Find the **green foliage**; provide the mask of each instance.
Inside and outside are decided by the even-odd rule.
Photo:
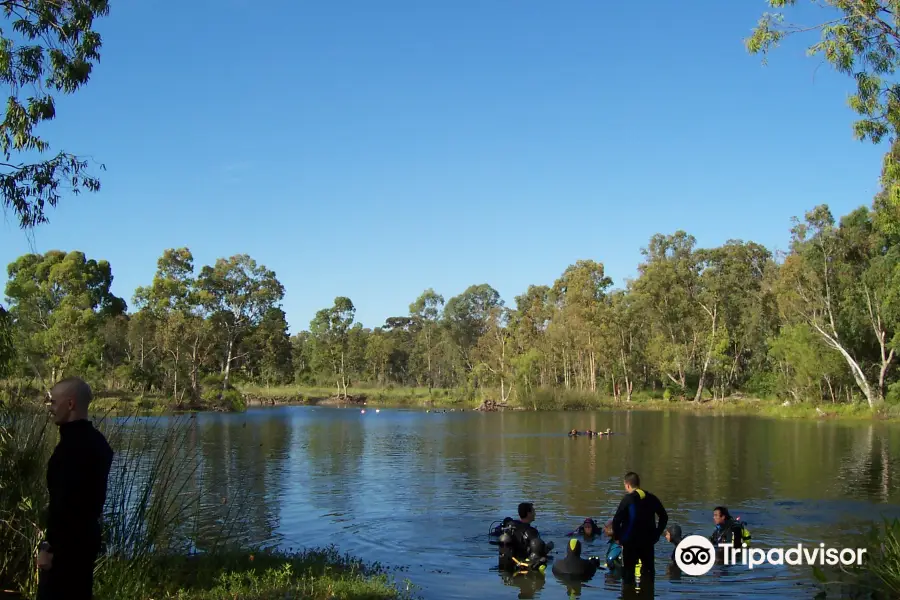
[[[45,480],[43,474],[55,440],[49,428],[46,413],[16,402],[14,397],[0,399],[0,589],[22,589],[28,591],[36,589],[36,575],[33,568],[34,550],[42,537],[41,520],[46,500]]]
[[[885,136],[896,138],[900,121],[900,86],[894,83],[892,77],[900,63],[898,44],[900,37],[900,3],[896,0],[826,0],[822,3],[830,8],[826,13],[830,18],[818,23],[795,25],[786,24],[784,13],[764,14],[752,34],[745,42],[749,52],[765,56],[787,37],[811,31],[819,31],[820,40],[809,46],[809,55],[820,55],[838,72],[854,78],[858,89],[849,99],[850,107],[862,117],[854,126],[856,137],[877,143]],[[798,0],[767,0],[771,7],[780,9],[796,5]]]
[[[814,568],[814,574],[823,586],[823,597],[836,597],[865,598],[871,600],[886,600],[900,596],[900,519],[884,519],[882,523],[874,525],[871,530],[853,543],[848,543],[843,547],[852,548],[863,548],[867,550],[861,566],[854,565],[837,568]]]
[[[819,22],[800,24],[789,24],[783,11],[763,14],[751,36],[744,41],[750,54],[760,54],[764,60],[785,38],[818,31],[819,39],[808,46],[808,54],[821,56],[837,72],[854,79],[857,91],[848,98],[849,107],[861,117],[853,123],[855,138],[878,143],[887,138],[893,142],[892,149],[885,155],[882,173],[883,191],[875,203],[880,208],[879,228],[895,236],[900,235],[900,152],[896,149],[900,139],[900,86],[896,81],[896,74],[900,61],[900,0],[813,0],[814,4],[825,7],[827,17]],[[769,5],[776,9],[794,8],[798,0],[768,0]]]
[[[34,131],[39,125],[56,118],[56,104],[53,92],[71,94],[88,82],[95,62],[100,59],[101,37],[93,28],[95,19],[109,14],[108,0],[71,0],[64,2],[49,0],[23,0],[18,2],[4,1],[0,5],[12,35],[0,35],[0,78],[9,88],[5,117],[0,127],[0,146],[5,160],[0,166],[0,192],[5,209],[12,207],[22,228],[29,228],[46,221],[45,206],[55,207],[60,199],[60,185],[68,186],[75,195],[82,190],[97,191],[100,186],[99,180],[87,173],[88,161],[62,151],[43,161],[35,163],[16,162],[12,157],[22,154],[43,154],[50,150],[50,144]]]
[[[293,553],[259,550],[231,551],[190,556],[155,556],[140,572],[136,572],[126,563],[109,563],[96,582],[95,597],[99,600],[166,597],[184,600],[230,600],[237,598],[252,600],[296,599],[319,600],[396,600],[413,597],[410,583],[399,589],[388,569],[377,563],[368,564],[346,554],[341,555],[333,545],[323,549],[314,549]]]
[[[14,321],[18,349],[25,368],[47,381],[54,381],[75,370],[81,372],[96,362],[103,354],[103,342],[99,333],[104,320],[122,315],[126,307],[123,300],[111,294],[110,287],[113,279],[109,263],[86,258],[83,253],[76,251],[66,253],[55,250],[42,255],[26,254],[9,265],[6,295],[10,305],[10,315]]]

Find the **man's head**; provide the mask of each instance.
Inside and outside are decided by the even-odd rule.
[[[713,520],[716,525],[721,525],[730,518],[730,514],[727,508],[722,506],[714,508],[713,515]]]
[[[633,472],[628,472],[624,478],[624,486],[627,493],[630,493],[634,490],[640,487],[640,479],[637,473]]]
[[[533,522],[535,518],[535,510],[533,504],[529,502],[523,502],[518,505],[518,513],[520,521],[527,524]]]
[[[580,541],[572,537],[569,542],[567,550],[567,554],[577,557],[581,557],[582,546]]]
[[[48,395],[48,405],[55,424],[60,425],[73,421],[87,418],[89,405],[92,399],[92,390],[85,381],[77,377],[69,377],[60,381],[53,386]]]

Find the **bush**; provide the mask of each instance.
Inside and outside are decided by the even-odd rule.
[[[864,598],[868,600],[886,600],[900,597],[900,520],[896,519],[892,521],[885,519],[881,526],[875,526],[857,545],[847,543],[847,547],[867,548],[862,566],[856,566],[824,569],[817,567],[812,568],[816,577],[824,585],[824,591],[817,597],[841,597]]]
[[[779,383],[777,374],[769,372],[759,372],[753,374],[744,387],[747,393],[758,398],[769,398],[774,396],[778,390]]]
[[[213,374],[205,376],[202,382],[201,399],[204,405],[229,411],[236,412],[242,412],[246,410],[246,402],[241,392],[232,385],[232,381],[229,381],[228,389],[223,391],[224,381],[224,376],[220,374]]]
[[[894,405],[900,405],[900,381],[889,384],[885,399],[886,403]]]

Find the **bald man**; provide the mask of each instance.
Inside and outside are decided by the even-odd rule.
[[[94,565],[101,548],[101,519],[107,491],[107,484],[113,453],[105,438],[87,418],[92,395],[90,387],[81,378],[65,378],[52,387],[49,394],[49,407],[53,420],[59,428],[60,440],[49,461],[47,472],[47,484],[49,495],[49,505],[45,541],[41,543],[37,562],[41,572],[38,595],[39,600],[69,599],[74,600],[88,600],[92,598]]]

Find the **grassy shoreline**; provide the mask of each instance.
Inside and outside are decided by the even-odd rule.
[[[328,600],[396,600],[413,597],[411,584],[398,585],[383,566],[377,563],[367,563],[347,554],[341,555],[334,546],[323,549],[310,549],[298,552],[258,551],[242,551],[220,552],[210,555],[155,555],[141,564],[142,577],[128,576],[136,566],[125,561],[105,563],[95,586],[95,597],[99,600],[125,598],[153,599],[158,598],[176,598],[180,600],[283,599]],[[131,583],[123,587],[123,581]]]
[[[661,399],[644,394],[635,394],[630,402],[595,393],[551,389],[534,392],[521,403],[510,403],[506,410],[545,411],[636,410],[687,412],[697,414],[717,414],[752,415],[776,418],[862,421],[869,420],[900,422],[900,407],[886,405],[880,410],[872,410],[864,404],[821,404],[793,403],[785,405],[783,401],[737,396],[721,400],[698,402]],[[348,392],[351,396],[366,395],[367,404],[382,407],[415,407],[441,409],[473,410],[482,402],[463,399],[462,394],[453,390],[434,390],[430,395],[428,389],[412,388],[379,389],[375,388],[349,388]],[[297,404],[313,404],[334,394],[333,389],[298,386],[263,387],[247,386],[241,390],[247,397],[274,400],[275,404],[287,403],[283,399],[296,399]]]
[[[900,422],[900,406],[886,405],[876,411],[863,404],[827,404],[791,403],[787,405],[777,400],[737,396],[721,400],[709,400],[698,403],[686,400],[668,400],[644,394],[635,394],[630,403],[597,393],[549,389],[535,391],[519,403],[510,402],[505,410],[546,411],[630,410],[669,411],[711,415],[750,415],[773,418],[860,421]],[[288,405],[352,405],[364,401],[366,405],[387,408],[413,408],[445,410],[475,410],[481,403],[481,399],[475,399],[461,390],[414,388],[348,388],[348,394],[354,399],[341,404],[335,398],[335,389],[309,386],[275,386],[269,387],[245,385],[238,387],[248,407]],[[168,399],[156,396],[149,396],[135,399],[124,397],[113,398],[100,395],[93,405],[98,412],[118,413],[139,410],[149,414],[162,414],[176,412]],[[184,409],[188,412],[204,411],[203,406]]]

